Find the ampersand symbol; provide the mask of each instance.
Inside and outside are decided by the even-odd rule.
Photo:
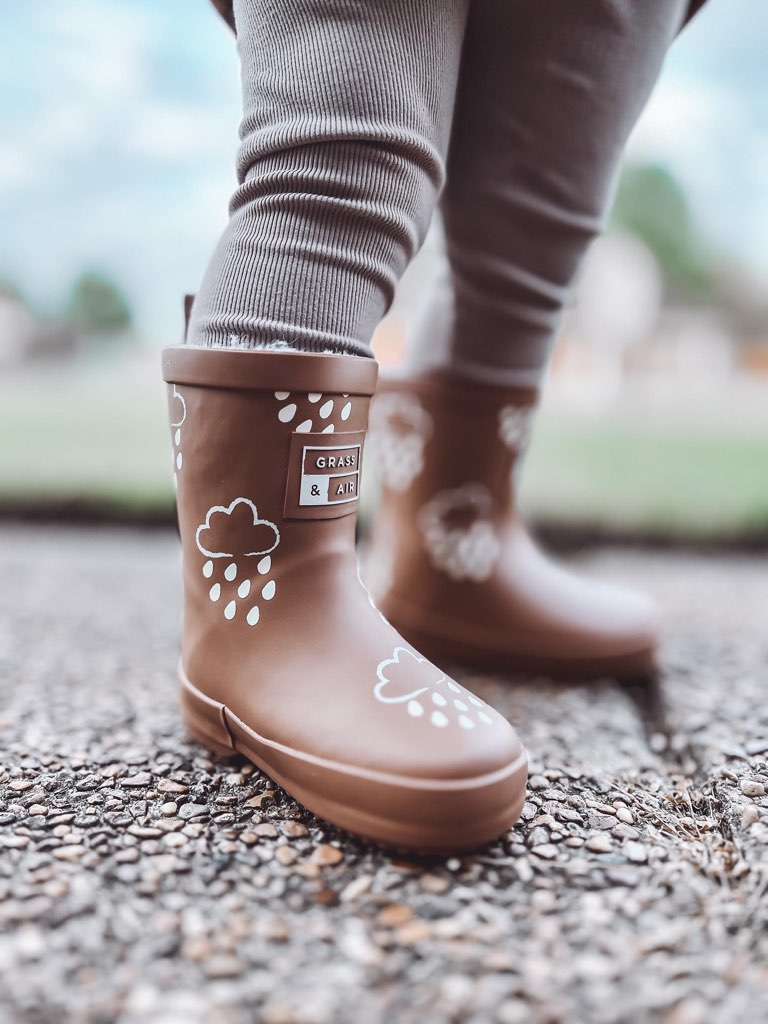
[[[312,496],[319,496],[319,493],[320,494],[318,485],[314,484],[311,487],[310,492]]]

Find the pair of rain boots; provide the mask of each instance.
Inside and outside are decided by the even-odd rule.
[[[173,435],[184,580],[184,624],[180,670],[182,713],[189,733],[217,753],[245,755],[316,815],[352,832],[387,845],[431,854],[474,849],[504,833],[519,817],[525,794],[528,758],[508,721],[436,666],[446,657],[494,667],[637,673],[651,665],[654,638],[651,611],[630,596],[589,586],[557,569],[537,552],[517,519],[509,478],[525,436],[533,395],[470,386],[437,374],[386,386],[376,401],[371,449],[385,491],[371,559],[379,566],[376,605],[360,579],[355,548],[355,523],[369,408],[378,378],[374,361],[344,356],[267,351],[217,350],[178,346],[163,352]]]

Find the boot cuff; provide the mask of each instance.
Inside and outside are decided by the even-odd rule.
[[[378,365],[373,359],[358,357],[297,352],[217,349],[200,348],[183,345],[162,349],[163,378],[170,383],[206,387],[251,390],[319,391],[371,396],[376,388]]]

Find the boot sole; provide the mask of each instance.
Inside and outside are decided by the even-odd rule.
[[[296,750],[259,735],[223,704],[210,698],[192,684],[179,667],[181,715],[189,736],[222,758],[242,754],[315,815],[350,832],[388,847],[431,855],[470,852],[496,839],[516,823],[522,811],[527,777],[527,756],[525,750],[509,765],[497,771],[465,779],[438,779],[412,778],[350,766]]]
[[[409,624],[395,615],[391,616],[384,610],[388,622],[412,645],[430,660],[439,665],[453,664],[489,672],[538,674],[556,680],[570,680],[591,681],[608,678],[620,682],[639,682],[655,678],[658,672],[655,649],[651,647],[599,658],[563,658],[496,651],[452,637],[448,638]]]

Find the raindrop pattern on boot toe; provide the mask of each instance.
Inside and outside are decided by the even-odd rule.
[[[374,696],[378,701],[395,709],[403,708],[410,718],[422,719],[433,727],[441,730],[454,726],[470,731],[480,725],[494,725],[494,711],[479,698],[446,677],[444,673],[426,659],[407,648],[396,646],[391,656],[381,661],[377,667],[377,681],[374,687]],[[479,709],[474,716],[466,700]],[[460,694],[463,699],[453,698],[455,693]]]

